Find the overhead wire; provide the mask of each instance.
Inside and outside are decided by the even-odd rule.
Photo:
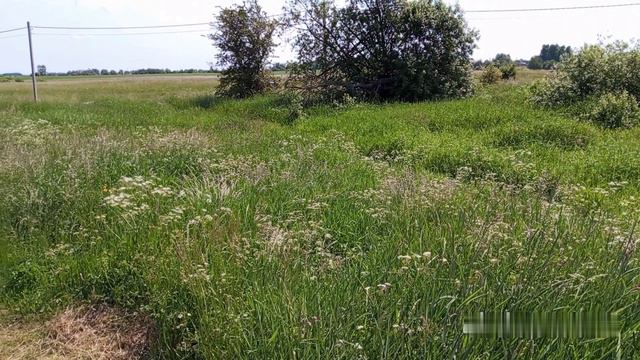
[[[480,13],[501,13],[534,12],[563,11],[594,9],[613,8],[640,6],[640,2],[634,2],[632,3],[574,6],[537,8],[490,9],[465,10],[464,12],[469,14]],[[210,26],[214,24],[213,22],[201,22],[197,23],[172,24],[156,25],[132,26],[115,26],[93,27],[67,26],[32,26],[32,29],[55,30],[67,30],[71,31],[82,30],[88,31],[101,30],[124,30],[147,29],[164,29],[201,26]],[[191,30],[175,31],[153,32],[106,33],[86,33],[82,34],[72,33],[57,33],[39,32],[33,33],[40,36],[42,35],[49,36],[125,36],[148,35],[177,34],[182,33],[205,32],[210,30],[210,28],[203,30]],[[26,29],[28,27],[20,27],[3,30],[0,30],[0,34],[18,31]],[[22,34],[19,35],[0,37],[0,39],[22,36]],[[275,14],[273,15],[268,15],[268,17],[278,17],[284,14]]]
[[[600,5],[575,6],[561,7],[534,8],[494,9],[465,10],[464,13],[494,13],[517,12],[532,12],[555,11],[584,10],[589,9],[616,8],[625,7],[640,6],[640,2],[633,3],[612,4]]]
[[[144,32],[122,33],[59,33],[37,32],[32,33],[35,36],[84,36],[88,37],[97,36],[124,36],[147,35],[172,34],[191,33],[204,33],[210,30],[208,29],[197,29],[195,30],[172,31],[154,32]]]
[[[27,28],[25,27],[18,27],[20,28],[15,28],[4,30],[0,30],[0,33],[5,33],[17,31],[22,30]]]
[[[606,8],[616,8],[640,6],[640,2],[633,2],[631,3],[610,4],[596,5],[573,6],[557,7],[533,8],[494,9],[478,9],[464,10],[464,12],[469,14],[478,13],[503,13],[526,12],[568,11],[573,10],[601,9]],[[146,29],[174,28],[181,27],[188,27],[208,25],[209,26],[213,24],[212,22],[200,22],[198,23],[172,24],[156,25],[134,26],[116,26],[94,27],[66,26],[32,26],[33,29],[64,30],[123,30]],[[26,27],[19,27],[5,30],[0,30],[0,34],[26,29]],[[272,15],[268,15],[268,17],[276,17],[284,15],[282,14],[276,14]]]
[[[40,29],[45,29],[68,30],[101,30],[140,29],[168,28],[177,27],[189,27],[194,26],[211,25],[210,21],[205,23],[199,23],[177,24],[160,25],[142,26],[131,26],[109,27],[78,27],[56,26],[34,26],[31,28]]]
[[[99,27],[87,27],[65,26],[41,26],[37,25],[31,27],[34,29],[42,29],[65,30],[122,30],[145,29],[154,29],[165,28],[184,27],[201,26],[205,25],[209,26],[213,24],[213,22],[203,22],[199,23],[173,24],[158,25],[138,26],[121,26]],[[267,15],[267,17],[278,17],[284,14],[275,14],[273,15]]]

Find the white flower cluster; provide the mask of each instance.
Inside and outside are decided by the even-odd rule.
[[[109,189],[109,195],[103,198],[103,202],[106,206],[120,210],[123,217],[129,218],[133,218],[148,211],[151,208],[147,201],[152,198],[159,198],[172,196],[173,190],[170,188],[162,186],[156,186],[154,179],[147,179],[142,176],[138,176],[130,177],[124,176],[120,179],[118,188]]]

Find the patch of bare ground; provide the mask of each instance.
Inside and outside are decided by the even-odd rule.
[[[71,307],[57,315],[45,323],[27,322],[5,316],[0,322],[0,359],[15,360],[38,359],[54,360],[61,359],[145,359],[150,357],[155,334],[155,328],[153,322],[145,316],[129,314],[121,310],[102,305]]]

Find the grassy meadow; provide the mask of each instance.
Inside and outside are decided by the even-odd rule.
[[[534,108],[527,101],[527,84],[542,73],[525,72],[518,81],[480,88],[472,98],[448,101],[314,108],[291,124],[286,102],[274,95],[239,101],[213,99],[210,94],[216,80],[212,76],[49,79],[39,85],[41,103],[30,102],[30,83],[0,83],[0,304],[6,313],[43,321],[71,305],[82,303],[104,304],[151,317],[158,333],[153,355],[158,358],[339,359],[419,358],[434,359],[584,359],[639,358],[640,346],[640,259],[636,226],[640,213],[640,129],[608,131],[563,114]],[[520,311],[587,310],[601,309],[618,313],[623,325],[621,339],[480,339],[462,335],[463,316],[469,312],[507,309]]]

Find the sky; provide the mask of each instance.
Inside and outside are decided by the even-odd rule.
[[[190,68],[208,69],[210,63],[215,61],[215,49],[204,35],[211,32],[210,26],[199,26],[168,29],[81,31],[71,30],[34,29],[33,42],[35,63],[46,65],[49,72],[65,72],[69,70],[94,68],[111,70],[149,68],[185,69]],[[514,58],[528,58],[539,53],[542,44],[551,43],[579,47],[587,43],[596,43],[602,38],[630,41],[639,36],[640,5],[636,7],[549,12],[507,13],[467,13],[466,17],[470,26],[479,31],[480,37],[474,55],[474,59],[488,59],[499,53],[508,53]],[[235,4],[238,0],[0,0],[0,30],[25,26],[28,20],[34,26],[100,27],[138,26],[211,22],[220,8]],[[445,0],[452,5],[458,3],[465,10],[532,8],[617,4],[631,2],[623,0]],[[25,30],[0,34],[0,73],[18,72],[30,74],[28,43]],[[273,57],[272,62],[283,62],[293,59],[293,53],[286,41],[281,41]],[[279,14],[286,0],[257,0],[268,14]],[[134,32],[143,33],[181,31],[173,34],[113,35]]]

